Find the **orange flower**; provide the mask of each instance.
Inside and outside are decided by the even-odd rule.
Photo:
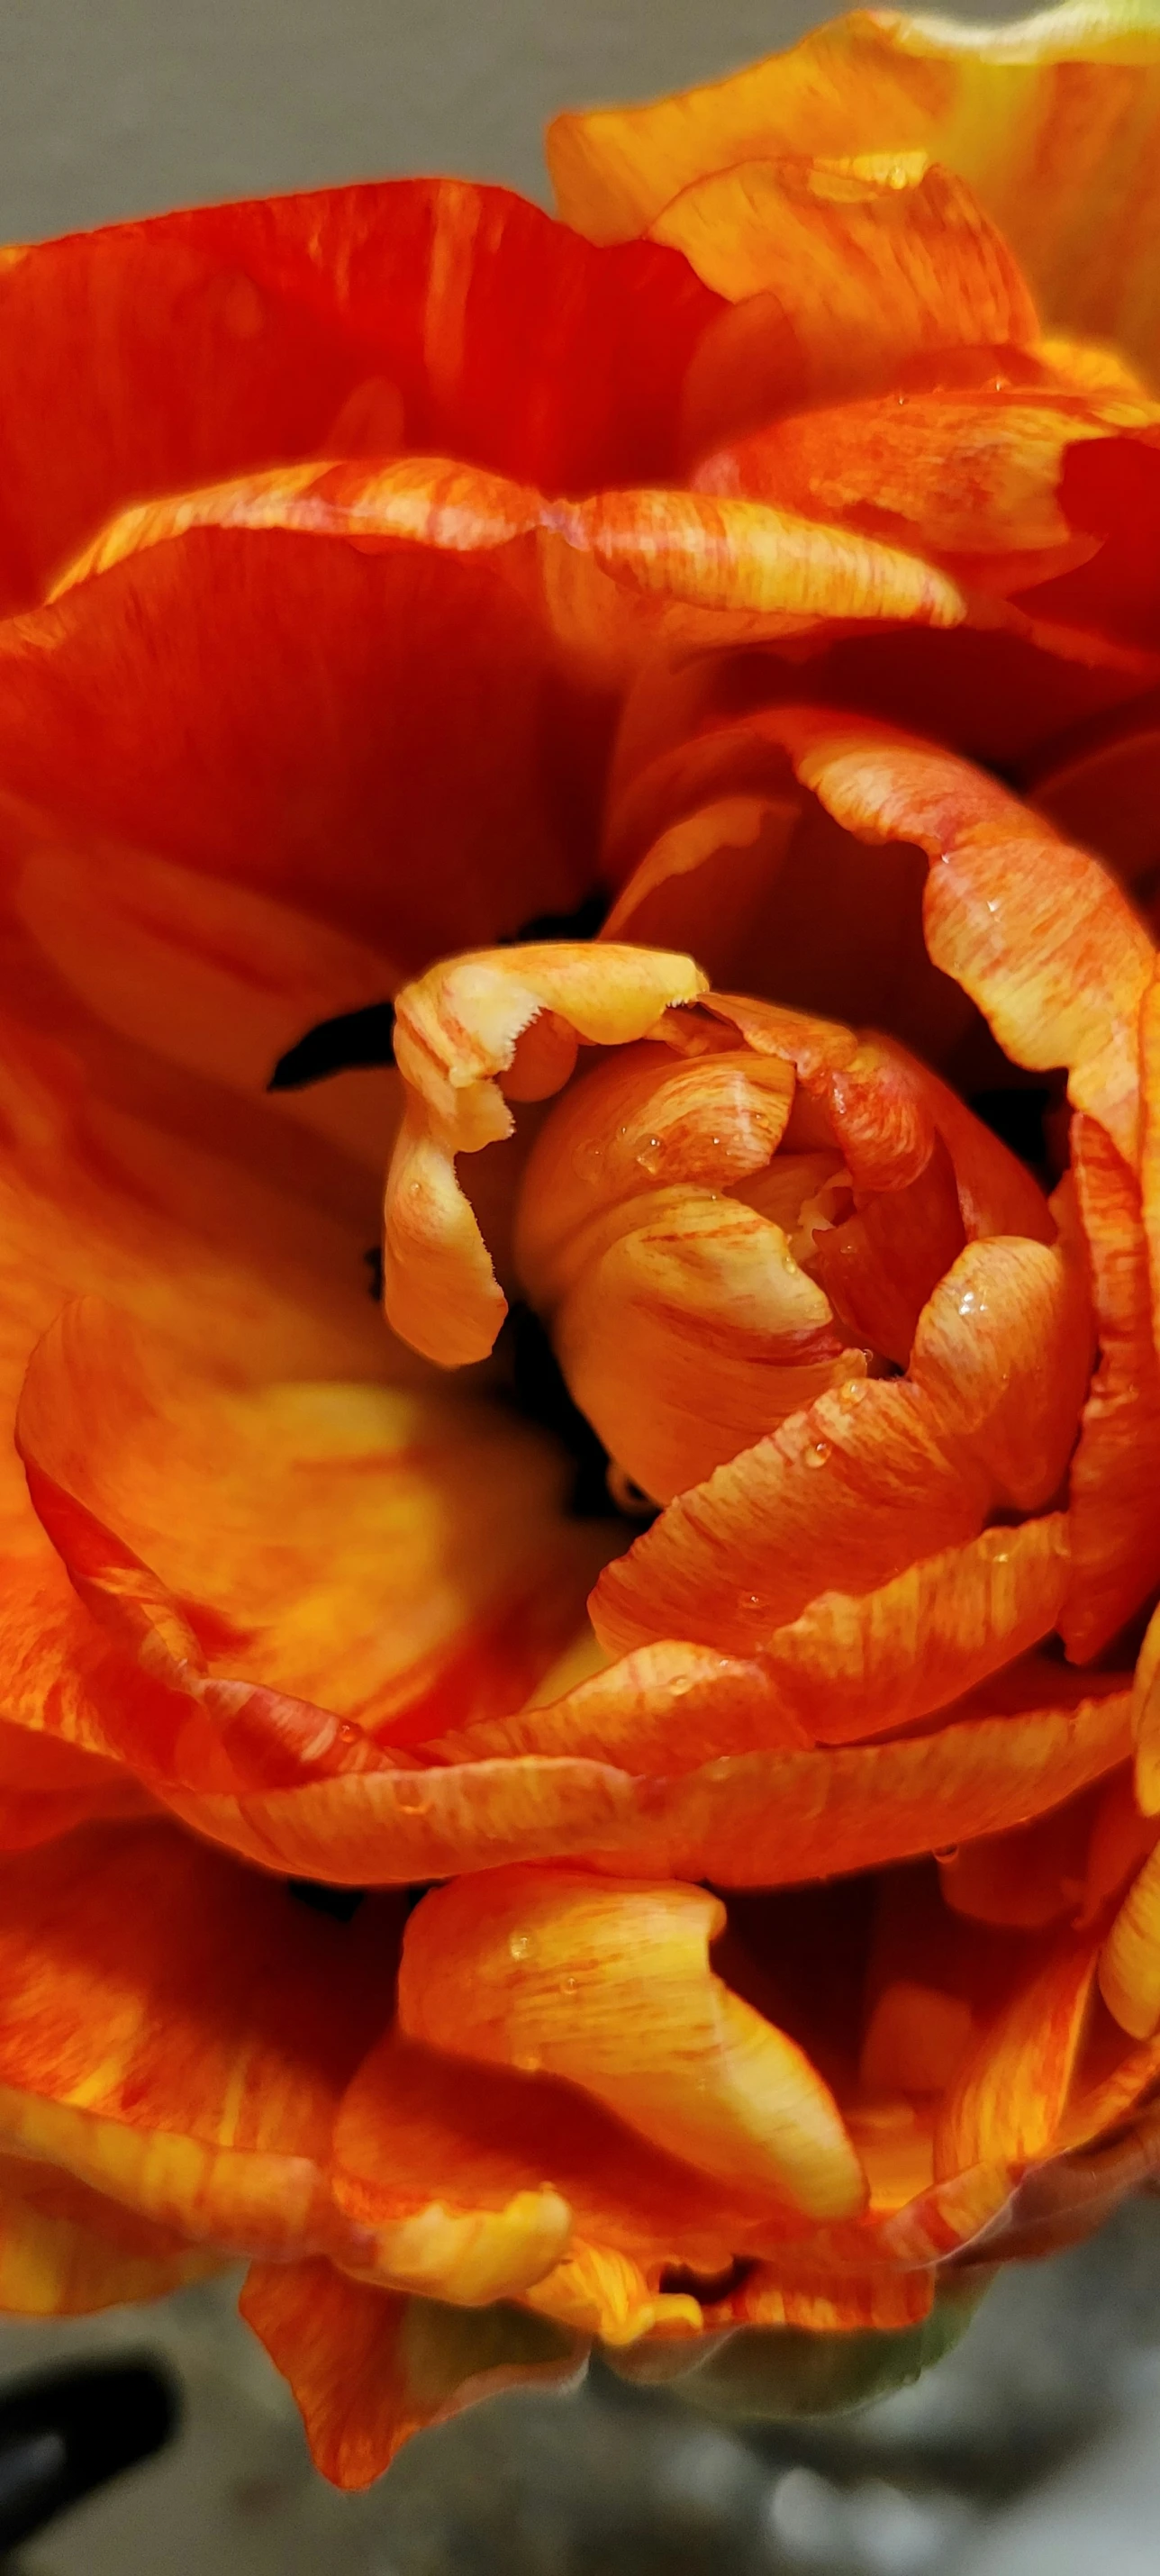
[[[4,1472],[0,1671],[0,2305],[39,2314],[145,2297],[248,2254],[243,2310],[293,2382],[325,2473],[363,2484],[414,2428],[512,2379],[574,2377],[594,2336],[632,2376],[848,2398],[939,2349],[996,2260],[1065,2242],[1160,2159],[1160,1516],[1160,1030],[1154,816],[1160,740],[1160,291],[1153,241],[1160,37],[1133,0],[989,31],[858,15],[710,91],[558,123],[550,145],[564,223],[497,189],[412,181],[163,219],[5,256],[0,736]],[[387,1160],[383,1325],[365,1288]]]

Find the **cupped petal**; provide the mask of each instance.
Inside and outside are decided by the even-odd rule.
[[[8,1856],[0,1889],[0,2128],[8,2154],[43,2160],[146,2219],[216,2246],[287,2256],[345,2240],[325,2181],[334,2113],[341,2090],[391,2008],[398,1911],[387,1905],[347,1928],[306,1912],[284,1888],[245,1873],[163,1824],[92,1828],[35,1851]]]
[[[621,240],[646,229],[680,192],[705,175],[752,159],[789,153],[837,156],[928,154],[965,179],[1022,264],[1047,322],[1115,341],[1147,362],[1155,359],[1159,318],[1150,250],[1156,139],[1160,116],[1160,45],[1149,0],[1108,8],[1096,0],[1068,0],[1009,28],[859,10],[812,31],[795,46],[709,86],[641,106],[560,117],[549,131],[548,156],[561,212],[594,240]]]
[[[1062,2121],[1088,2022],[1098,1957],[1098,1942],[1091,1935],[1065,1939],[1038,1970],[1025,1979],[984,2036],[943,2107],[935,2138],[936,2173],[945,2176],[981,2162],[1030,2163],[1049,2155]]]
[[[574,2388],[586,2369],[586,2346],[567,2330],[518,2308],[502,2305],[470,2311],[388,2292],[347,2279],[321,2259],[251,2266],[241,2294],[241,2313],[289,2382],[302,2413],[315,2462],[321,2473],[342,2489],[361,2489],[380,2476],[409,2436],[483,2399],[520,2385]]]
[[[620,1651],[666,1634],[692,1635],[732,1653],[751,1650],[841,1576],[846,1587],[869,1592],[921,1557],[976,1536],[989,1512],[1004,1503],[1029,1512],[1051,1499],[1066,1464],[1088,1376],[1089,1344],[1083,1285],[1071,1250],[1013,1238],[995,1238],[969,1245],[922,1311],[907,1380],[856,1382],[829,1394],[669,1506],[626,1555],[606,1568],[593,1595],[592,1619],[604,1643]]]
[[[832,2096],[800,2049],[723,1984],[708,1968],[708,1947],[726,1919],[720,1902],[699,1888],[657,1884],[615,1890],[576,1873],[524,1871],[459,1882],[426,1898],[409,1923],[400,1973],[399,2023],[412,2036],[470,2058],[537,2069],[572,2080],[658,2145],[677,2138],[686,2160],[722,2181],[771,2194],[818,2217],[847,2215],[864,2199],[864,2177]]]
[[[455,1177],[455,1156],[510,1136],[515,1125],[499,1079],[515,1066],[519,1041],[545,1016],[559,1037],[541,1077],[547,1095],[567,1082],[579,1043],[617,1046],[639,1040],[654,1028],[669,1003],[693,1000],[705,984],[692,958],[631,948],[562,943],[456,957],[401,995],[396,1018],[396,1056],[408,1090],[408,1109],[388,1178],[385,1218],[384,1299],[390,1323],[416,1348],[450,1366],[487,1355],[506,1310],[476,1218]]]
[[[35,1506],[79,1593],[115,1653],[111,1669],[88,1657],[94,1714],[109,1749],[155,1785],[252,1787],[377,1763],[376,1744],[421,1739],[526,1694],[573,1628],[600,1546],[562,1513],[564,1467],[497,1410],[369,1384],[245,1384],[191,1365],[114,1308],[91,1299],[68,1306],[32,1355],[20,1401],[16,1434]],[[51,1632],[26,1654],[25,1688],[33,1705],[50,1695],[62,1652]],[[494,1506],[482,1531],[475,1496],[485,1481]]]
[[[687,443],[703,452],[709,437],[797,407],[865,395],[925,365],[938,370],[973,352],[977,369],[992,354],[1033,343],[1037,328],[1033,301],[1012,253],[964,183],[919,152],[909,155],[885,151],[842,160],[802,157],[733,161],[684,187],[652,221],[649,238],[681,250],[701,277],[735,308],[715,321],[699,345],[685,388],[684,407]]]
[[[611,2265],[606,2294],[615,2307],[618,2263],[629,2263],[655,2300],[662,2273],[676,2264],[713,2280],[738,2253],[769,2252],[785,2235],[811,2237],[811,2222],[782,2201],[744,2193],[700,2173],[663,2146],[651,2143],[571,2082],[476,2060],[466,2081],[463,2058],[404,2039],[396,2030],[373,2047],[346,2091],[336,2120],[331,2178],[336,2203],[362,2238],[363,2251],[347,2265],[396,2287],[421,2287],[440,2297],[475,2305],[482,2293],[483,2264],[502,2252],[510,2274],[490,2295],[525,2295],[551,2284],[550,2296],[578,2296],[583,2271],[595,2297],[601,2260]],[[418,2284],[402,2277],[398,2258],[421,2246],[433,2257],[427,2278]],[[545,2222],[560,2230],[548,2200],[564,2211],[566,2244],[548,2255]],[[540,2203],[538,2239],[534,2239],[532,2202]],[[566,2278],[565,2267],[575,2259],[582,2270]]]
[[[1071,1160],[1079,1211],[1091,1265],[1099,1357],[1069,1478],[1068,1535],[1072,1572],[1061,1628],[1070,1657],[1081,1663],[1093,1658],[1160,1582],[1160,1370],[1153,1333],[1148,1261],[1139,1184],[1097,1121],[1081,1114],[1071,1124]]]
[[[1136,1166],[1140,1147],[1139,1019],[1143,997],[1154,971],[1154,945],[1114,881],[1094,858],[1062,841],[995,782],[947,753],[840,723],[828,715],[785,717],[798,774],[845,829],[874,846],[899,840],[917,843],[931,863],[923,916],[930,958],[974,998],[1000,1043],[1015,1062],[1038,1069],[1067,1065],[1071,1101],[1103,1124],[1126,1161]]]
[[[435,177],[354,186],[165,215],[8,254],[0,284],[0,344],[12,397],[4,431],[5,605],[26,603],[86,536],[123,503],[296,457],[436,448],[563,491],[670,471],[681,388],[693,349],[720,306],[677,254],[645,245],[604,255],[507,189]]]

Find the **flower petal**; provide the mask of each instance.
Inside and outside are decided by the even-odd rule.
[[[1100,1958],[1100,1990],[1118,2025],[1136,2039],[1151,2039],[1160,2024],[1160,1858],[1154,1850],[1132,1882],[1107,1936]]]
[[[563,2255],[591,2268],[590,2295],[604,2255],[613,2265],[608,2294],[616,2301],[615,2261],[630,2260],[655,2294],[662,2270],[677,2263],[710,2277],[727,2269],[735,2253],[771,2252],[788,2234],[812,2236],[808,2221],[784,2203],[723,2186],[637,2133],[574,2084],[477,2061],[466,2083],[462,2057],[415,2044],[393,2031],[373,2048],[347,2087],[335,2125],[332,2182],[336,2202],[363,2243],[347,2266],[394,2287],[417,2286],[453,2300],[476,2304],[478,2258],[501,2246],[500,2228],[524,2274],[499,2295],[523,2294],[550,2281],[562,2292],[561,2265],[548,2258],[533,2275],[533,2201],[541,2202],[539,2243],[561,2207],[575,2232]],[[423,2244],[446,2264],[418,2285],[398,2278],[398,2253]],[[525,2229],[522,2254],[515,2235],[520,2221]]]
[[[1139,1151],[1138,1025],[1141,1003],[1154,969],[1154,946],[1114,882],[1094,860],[1055,837],[994,782],[947,754],[818,716],[792,720],[797,772],[844,828],[870,843],[914,841],[932,864],[924,910],[928,953],[975,999],[1000,1043],[1016,1062],[1039,1068],[1068,1065],[1070,1098],[1104,1125],[1126,1161],[1135,1166]]]
[[[437,178],[402,180],[195,210],[106,228],[8,256],[0,286],[0,343],[12,398],[4,430],[3,481],[11,522],[7,593],[21,605],[117,504],[297,456],[371,454],[433,446],[561,490],[666,472],[687,361],[718,304],[677,255],[643,245],[604,257],[508,189]]]
[[[1158,314],[1149,252],[1155,147],[1160,108],[1155,19],[1145,0],[1108,8],[1095,0],[1074,1],[1010,27],[974,26],[858,11],[810,32],[796,46],[714,84],[639,107],[557,118],[548,138],[549,161],[562,214],[594,240],[619,240],[645,229],[681,190],[704,175],[754,158],[788,152],[845,156],[889,151],[904,168],[907,154],[928,153],[967,181],[1020,260],[1050,323],[1115,341],[1148,361],[1154,352]]]
[[[8,2153],[41,2158],[158,2224],[221,2247],[287,2254],[343,2239],[324,2174],[337,2095],[389,2008],[397,1914],[387,1907],[352,1930],[305,1913],[282,1888],[245,1874],[163,1824],[97,1828],[7,1860],[0,1888],[0,2128]]]
[[[1012,254],[964,184],[921,154],[885,152],[843,160],[792,158],[735,161],[682,189],[649,225],[650,238],[682,250],[698,274],[736,308],[713,323],[699,346],[687,382],[684,405],[689,444],[704,449],[708,437],[784,411],[872,392],[920,363],[1029,343],[1036,337],[1035,307]]]
[[[621,1650],[667,1634],[691,1634],[731,1652],[746,1652],[803,1609],[840,1574],[846,1587],[868,1592],[920,1557],[976,1536],[988,1512],[1003,1502],[1031,1511],[1052,1497],[1066,1463],[1088,1374],[1088,1339],[1081,1286],[1070,1251],[1012,1237],[969,1244],[923,1310],[906,1381],[856,1383],[827,1395],[668,1507],[625,1556],[606,1567],[593,1597],[592,1617],[603,1643]]]
[[[936,2174],[948,2175],[979,2162],[1027,2163],[1049,2154],[1061,2122],[1088,2019],[1096,1972],[1097,1946],[1093,1938],[1068,1938],[1038,1971],[1020,1986],[968,2063],[942,2112],[935,2140]]]
[[[478,1359],[489,1353],[506,1309],[475,1217],[455,1177],[454,1157],[510,1135],[515,1124],[497,1079],[515,1064],[518,1041],[545,1013],[566,1040],[544,1080],[553,1092],[564,1085],[574,1065],[576,1042],[616,1046],[645,1037],[671,1002],[693,1000],[706,980],[690,958],[632,948],[563,943],[459,957],[437,968],[401,995],[396,1014],[396,1057],[408,1089],[408,1109],[388,1178],[385,1218],[384,1297],[389,1321],[412,1346],[449,1366]]]
[[[323,2260],[253,2265],[240,2297],[241,2312],[291,2386],[302,2412],[315,2464],[336,2486],[362,2488],[379,2476],[411,2435],[489,2396],[520,2385],[575,2387],[587,2361],[583,2345],[551,2322],[505,2306],[469,2311],[393,2294],[345,2279]]]
[[[1019,1825],[1055,1807],[1125,1759],[1130,1741],[1130,1697],[1122,1691],[1066,1709],[1046,1708],[998,1717],[959,1715],[953,1723],[926,1734],[883,1744],[742,1755],[724,1759],[674,1781],[640,1784],[649,1822],[633,1844],[622,1829],[615,1854],[592,1843],[601,1868],[626,1873],[662,1864],[677,1877],[706,1879],[725,1887],[795,1885],[817,1877],[865,1870]]]
[[[1071,1124],[1071,1155],[1079,1208],[1091,1263],[1100,1358],[1082,1420],[1080,1440],[1070,1471],[1067,1527],[1073,1573],[1060,1630],[1073,1660],[1085,1663],[1103,1647],[1160,1581],[1160,1520],[1155,1503],[1160,1484],[1160,1370],[1153,1336],[1147,1253],[1139,1185],[1101,1126],[1081,1113]]]
[[[107,2307],[154,2299],[223,2269],[223,2256],[201,2244],[189,2244],[171,2229],[144,2219],[46,2162],[0,2157],[0,2311],[31,2317],[85,2314]]]
[[[485,1720],[438,1742],[441,1759],[460,1760],[535,1753],[584,1756],[640,1772],[684,1772],[718,1755],[802,1744],[855,1742],[904,1726],[963,1696],[1051,1631],[1059,1615],[1068,1574],[1065,1518],[1057,1515],[997,1530],[908,1567],[891,1581],[860,1596],[835,1591],[819,1594],[793,1623],[776,1631],[747,1659],[669,1640],[640,1648],[547,1704],[530,1704],[514,1716]]]
[[[617,1890],[569,1873],[491,1872],[481,1880],[463,1880],[426,1898],[408,1925],[399,1988],[400,2024],[410,2035],[483,2061],[537,2068],[572,2079],[658,2145],[678,2139],[683,2155],[698,2168],[736,2186],[768,2190],[819,2217],[856,2210],[865,2190],[861,2170],[831,2096],[800,2050],[708,1971],[706,1949],[725,1921],[720,1901],[692,1887],[644,1886]]]
[[[417,1740],[526,1694],[573,1627],[598,1549],[580,1525],[554,1519],[565,1468],[498,1413],[369,1385],[274,1384],[252,1389],[192,1367],[113,1308],[91,1299],[68,1306],[33,1354],[21,1399],[17,1435],[36,1507],[84,1600],[130,1667],[91,1681],[107,1746],[157,1785],[252,1786],[377,1759],[374,1740]],[[25,1655],[28,1696],[51,1690],[60,1647],[51,1634]],[[486,1480],[495,1508],[483,1533],[473,1500],[475,1479]]]

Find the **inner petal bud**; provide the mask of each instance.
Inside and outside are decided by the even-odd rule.
[[[580,1080],[549,1119],[530,1158],[517,1217],[516,1258],[522,1279],[546,1320],[570,1391],[622,1469],[658,1502],[670,1499],[829,1387],[865,1376],[867,1355],[836,1330],[830,1300],[803,1260],[829,1223],[824,1199],[852,1204],[840,1156],[790,1153],[774,1162],[792,1110],[794,1071],[786,1062],[730,1048],[676,1062],[664,1046],[629,1048]],[[779,1218],[751,1201],[757,1182],[780,1168]]]

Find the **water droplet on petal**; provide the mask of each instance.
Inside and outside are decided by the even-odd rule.
[[[533,1946],[531,1936],[523,1932],[514,1932],[509,1936],[508,1947],[510,1956],[518,1961],[527,1959],[531,1955]]]
[[[519,2071],[535,2074],[542,2070],[543,2061],[541,2053],[535,2050],[523,2050],[515,2052],[514,2063]]]
[[[806,1466],[813,1469],[821,1469],[832,1455],[832,1446],[828,1441],[819,1440],[806,1449],[804,1462]]]
[[[560,1980],[560,1991],[567,1995],[573,1995],[579,1991],[580,1980],[575,1974],[564,1974]]]
[[[396,1795],[396,1803],[399,1810],[404,1813],[417,1815],[425,1813],[428,1803],[427,1794],[419,1782],[404,1779],[399,1785]]]
[[[960,1847],[956,1842],[942,1847],[936,1847],[933,1856],[940,1865],[946,1866],[953,1865],[960,1857]]]

